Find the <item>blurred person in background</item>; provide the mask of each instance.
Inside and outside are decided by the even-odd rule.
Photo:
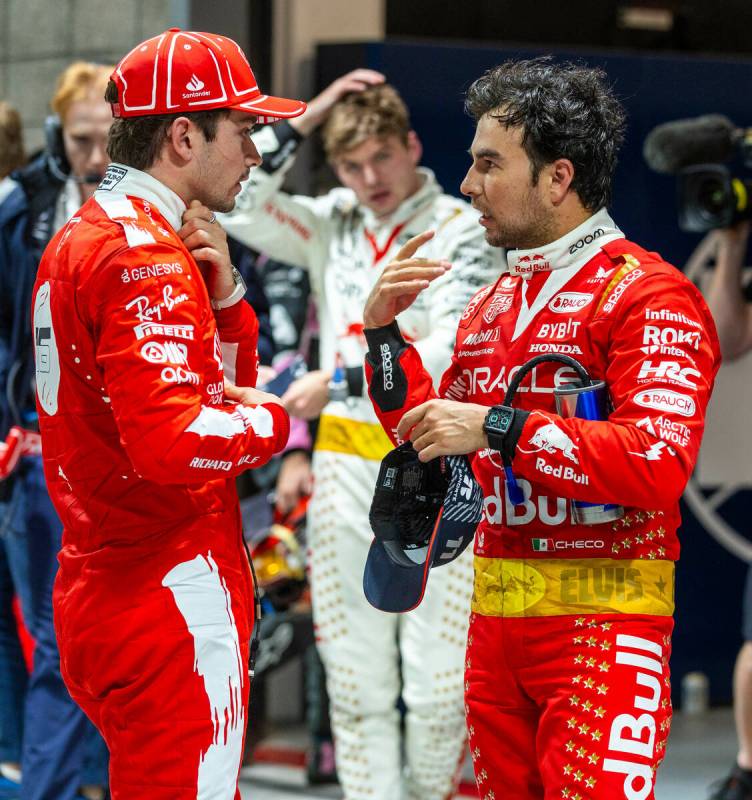
[[[0,797],[5,798],[17,793],[20,776],[20,769],[24,698],[27,675],[14,608],[15,590],[3,538],[5,532],[0,528]],[[21,117],[16,109],[4,101],[0,101],[0,204],[17,185],[8,175],[25,163]],[[6,454],[0,443],[0,474],[6,474]],[[0,492],[5,488],[0,483]]]
[[[66,68],[58,79],[51,103],[53,114],[46,122],[46,147],[41,154],[9,178],[0,208],[0,441],[5,439],[11,427],[23,430],[22,456],[0,485],[0,523],[4,553],[26,625],[35,643],[33,667],[25,693],[18,648],[6,655],[16,689],[13,706],[2,710],[3,717],[17,716],[13,737],[23,736],[20,773],[6,770],[6,777],[20,779],[20,797],[24,800],[72,800],[82,788],[88,797],[102,797],[107,780],[107,750],[101,738],[71,698],[61,678],[58,649],[53,628],[52,593],[63,526],[52,505],[44,481],[34,400],[33,355],[30,315],[31,293],[41,256],[48,242],[95,190],[107,165],[106,144],[112,113],[103,96],[112,67],[79,61]],[[10,636],[11,620],[3,616],[3,641]]]
[[[447,274],[398,322],[423,355],[437,379],[450,353],[460,314],[474,292],[501,272],[501,254],[485,245],[477,214],[465,202],[443,193],[432,172],[419,166],[423,149],[401,98],[380,73],[360,68],[338,79],[311,101],[306,115],[262,129],[252,137],[265,160],[243,190],[233,213],[221,219],[231,235],[274,258],[308,270],[320,324],[320,366],[292,384],[282,398],[291,415],[307,419],[320,417],[313,458],[314,492],[308,511],[308,550],[317,641],[327,674],[339,780],[348,800],[438,800],[452,793],[465,745],[462,671],[472,576],[470,555],[456,560],[433,578],[421,607],[403,617],[377,612],[365,599],[362,586],[364,565],[372,538],[368,515],[381,459],[391,447],[374,414],[364,386],[363,304],[377,277],[407,240],[429,227],[436,232],[426,254],[447,264]],[[301,141],[321,125],[325,154],[342,186],[316,198],[285,194],[280,188]],[[290,504],[310,483],[309,455],[300,449],[284,458],[277,491]],[[401,693],[406,709],[404,740],[397,703]]]
[[[694,273],[695,269],[712,267],[710,281],[705,290],[706,300],[715,320],[724,361],[729,363],[740,358],[752,349],[752,283],[745,281],[745,265],[751,224],[745,220],[734,227],[712,231],[701,241],[690,258],[686,271]],[[733,679],[734,714],[738,743],[737,760],[728,776],[712,790],[711,800],[752,800],[752,567],[748,571],[742,610],[742,631],[743,643],[736,660]]]

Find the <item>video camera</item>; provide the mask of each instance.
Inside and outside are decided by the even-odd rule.
[[[742,220],[752,218],[752,179],[735,177],[724,163],[739,157],[745,169],[752,169],[752,128],[740,129],[722,114],[711,114],[689,119],[676,120],[657,126],[646,137],[643,148],[643,155],[649,167],[656,172],[678,175],[678,222],[681,229],[688,232],[705,232],[712,229],[729,227]]]

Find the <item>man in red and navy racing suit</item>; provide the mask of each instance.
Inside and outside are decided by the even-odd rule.
[[[107,93],[116,117],[138,117],[146,98],[151,114],[168,114],[153,161],[142,160],[143,139],[133,148],[124,132],[150,129],[133,119],[115,119],[107,148],[124,163],[112,163],[97,191],[50,243],[41,262],[32,299],[37,393],[46,480],[65,530],[53,602],[62,673],[71,694],[101,731],[109,747],[112,800],[239,799],[237,784],[246,723],[249,649],[254,616],[252,576],[243,540],[234,476],[267,460],[286,445],[290,420],[274,396],[253,389],[257,370],[257,321],[229,259],[224,235],[209,208],[231,209],[241,178],[261,160],[247,135],[260,113],[290,116],[306,107],[301,103],[261,96],[242,53],[229,38],[174,30],[143,43],[118,64]],[[196,86],[200,74],[206,91],[172,95],[170,87]],[[214,109],[214,118],[184,115]]]
[[[668,662],[672,629],[674,562],[678,557],[679,498],[696,460],[719,353],[713,322],[701,296],[684,276],[658,256],[627,240],[603,208],[592,214],[572,189],[572,156],[558,156],[541,168],[534,184],[519,122],[508,123],[514,100],[473,108],[473,86],[468,103],[478,120],[472,166],[462,186],[482,213],[489,243],[533,242],[534,246],[508,252],[509,271],[471,300],[459,325],[453,357],[436,396],[419,356],[390,321],[395,296],[409,299],[419,287],[414,281],[434,277],[410,260],[375,288],[366,306],[367,368],[371,396],[382,423],[395,442],[410,438],[423,461],[445,453],[472,452],[472,468],[485,493],[485,513],[476,533],[474,593],[467,647],[465,697],[470,746],[480,798],[601,800],[653,798],[654,773],[664,754],[671,716]],[[607,422],[557,416],[552,390],[577,378],[571,367],[557,363],[539,364],[521,384],[510,429],[494,449],[483,430],[488,407],[502,403],[509,380],[533,356],[554,352],[569,354],[583,364],[592,378],[606,381],[613,409]],[[558,86],[557,95],[575,97],[574,112],[594,104],[559,69],[545,60],[505,65],[476,82],[538,86]],[[571,500],[621,504],[625,515],[616,522],[597,525],[574,524]],[[525,501],[514,506],[507,493],[500,449],[509,455]],[[592,71],[572,67],[569,74],[586,78]]]

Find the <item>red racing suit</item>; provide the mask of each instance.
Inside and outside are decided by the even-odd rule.
[[[247,662],[254,611],[252,580],[243,541],[234,476],[264,462],[285,445],[290,427],[281,405],[244,406],[224,400],[224,375],[244,386],[255,386],[257,319],[244,301],[214,312],[199,268],[177,235],[185,205],[175,193],[146,173],[112,164],[98,190],[50,243],[41,262],[33,296],[37,397],[46,477],[50,494],[65,528],[53,598],[63,677],[72,695],[101,731],[110,749],[112,800],[236,799],[248,695]]]
[[[678,558],[679,498],[695,464],[704,426],[704,414],[721,356],[711,316],[696,288],[675,268],[625,239],[603,210],[558,241],[534,251],[510,251],[508,272],[473,297],[460,321],[452,362],[441,382],[438,396],[488,406],[502,402],[510,378],[530,357],[555,351],[573,356],[596,378],[606,381],[613,407],[608,421],[589,421],[556,415],[553,389],[577,377],[570,367],[557,363],[539,364],[523,382],[513,405],[529,411],[513,459],[513,468],[525,496],[522,506],[510,503],[499,453],[488,448],[472,455],[473,471],[485,494],[484,515],[475,535],[475,575],[466,664],[466,706],[470,745],[480,798],[652,799],[655,770],[663,756],[670,723],[669,657],[672,626],[674,561]],[[368,332],[367,373],[372,400],[385,430],[393,432],[403,413],[436,395],[417,353],[386,328]],[[626,515],[616,522],[590,526],[573,524],[571,500],[622,504]]]

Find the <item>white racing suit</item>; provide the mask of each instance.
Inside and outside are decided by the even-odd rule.
[[[398,320],[404,336],[415,345],[436,380],[449,359],[459,317],[474,291],[497,278],[502,269],[502,252],[488,249],[475,212],[465,203],[442,192],[430,170],[421,169],[421,187],[387,219],[379,220],[346,189],[336,189],[318,198],[287,195],[279,190],[299,139],[289,124],[263,128],[253,139],[265,159],[239,197],[235,210],[220,221],[235,238],[271,257],[308,269],[319,313],[322,369],[333,370],[338,353],[346,369],[349,393],[347,400],[330,402],[322,413],[313,459],[315,489],[308,517],[314,617],[319,648],[327,671],[339,777],[348,800],[396,800],[404,796],[418,800],[439,800],[451,794],[464,749],[463,662],[472,579],[471,553],[432,573],[425,599],[415,611],[398,616],[377,611],[366,602],[362,587],[363,568],[372,537],[368,516],[380,460],[392,447],[374,414],[364,386],[362,366],[366,349],[362,317],[365,301],[380,272],[408,239],[430,228],[437,233],[417,254],[450,260],[452,269],[433,283]],[[396,705],[400,692],[407,708],[405,751],[406,767],[403,778],[399,714]]]

